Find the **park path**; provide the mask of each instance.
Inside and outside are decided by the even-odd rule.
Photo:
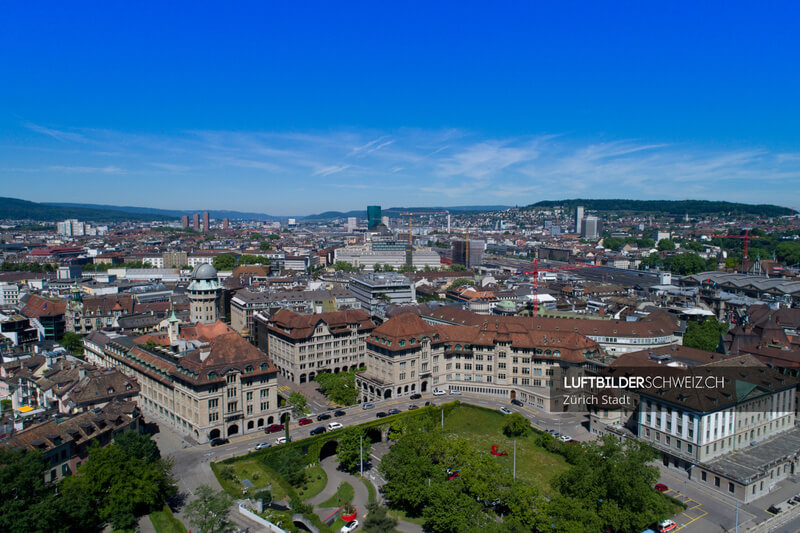
[[[328,482],[324,490],[306,502],[315,506],[316,513],[323,519],[330,515],[335,508],[317,508],[318,505],[336,495],[338,486],[343,482],[349,483],[354,489],[353,505],[357,508],[359,521],[363,524],[368,502],[368,491],[362,480],[348,473],[341,471],[337,468],[338,464],[335,457],[328,457],[320,463],[328,478]],[[419,525],[404,521],[399,521],[398,529],[405,533],[422,533],[423,529]]]

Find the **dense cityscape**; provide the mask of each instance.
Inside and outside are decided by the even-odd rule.
[[[0,6],[0,405],[0,533],[800,533],[800,127],[797,2],[384,2],[45,2]]]
[[[33,500],[60,488],[42,501],[63,514],[57,523],[69,531],[108,524],[122,531],[169,500],[179,518],[204,530],[257,529],[262,520],[285,530],[342,530],[358,520],[369,530],[462,531],[480,528],[540,529],[548,522],[557,531],[661,529],[720,521],[724,528],[770,522],[795,508],[800,430],[796,429],[800,311],[800,214],[789,208],[706,202],[639,202],[574,200],[503,208],[384,208],[374,204],[361,211],[268,220],[216,218],[211,211],[124,219],[124,208],[108,208],[107,216],[82,207],[94,218],[59,219],[65,208],[51,204],[40,218],[2,220],[0,235],[3,439],[8,489],[37,486],[14,516],[4,515],[9,531],[55,528]],[[613,402],[591,390],[577,396],[560,386],[568,373],[613,377],[659,366],[687,374],[740,369],[734,380],[687,395],[684,387],[629,387],[612,392]],[[94,490],[93,482],[132,499],[123,505],[95,492],[93,509],[64,501],[74,492]],[[91,469],[97,462],[108,468],[153,470],[147,489]],[[587,458],[594,454],[627,465],[625,487]],[[346,502],[336,499],[337,483],[357,488]],[[219,525],[202,519],[216,506],[226,509]],[[625,518],[608,516],[608,502],[625,511]],[[738,518],[726,511],[727,498],[736,502]],[[624,497],[627,490],[645,490],[640,498]],[[349,522],[341,504],[354,506]],[[191,501],[175,505],[176,493]]]

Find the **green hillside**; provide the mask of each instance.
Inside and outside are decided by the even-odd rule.
[[[578,206],[584,206],[587,210],[637,214],[691,215],[753,215],[764,217],[786,216],[794,213],[792,209],[768,204],[761,204],[757,205],[719,201],[693,200],[672,201],[666,200],[593,199],[571,199],[558,201],[541,201],[526,207],[531,208],[544,208],[561,206],[572,209]]]
[[[143,213],[128,213],[114,210],[48,205],[12,198],[0,197],[0,219],[11,220],[31,220],[51,222],[72,218],[92,222],[116,222],[128,220],[137,221],[151,221],[174,220],[175,218],[162,215]]]

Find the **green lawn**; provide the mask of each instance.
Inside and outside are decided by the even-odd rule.
[[[450,414],[445,414],[444,429],[468,439],[476,449],[488,453],[492,445],[497,444],[500,450],[508,452],[507,457],[496,457],[497,461],[511,473],[513,469],[513,460],[514,440],[505,436],[502,431],[505,415],[497,411],[462,404],[455,407]],[[553,493],[549,483],[554,477],[568,469],[569,465],[562,456],[551,453],[536,445],[535,432],[531,431],[525,436],[516,438],[517,445],[516,475],[537,485],[546,493]]]
[[[313,466],[306,469],[306,482],[297,491],[301,500],[305,501],[317,495],[324,489],[327,484],[327,475],[322,467],[318,466]]]
[[[257,460],[246,460],[235,462],[231,464],[220,464],[212,463],[212,468],[223,488],[232,496],[239,499],[243,493],[243,489],[242,480],[247,479],[253,483],[254,487],[249,490],[250,494],[262,489],[266,489],[272,481],[272,487],[271,492],[274,500],[284,500],[288,496],[281,486],[270,475]],[[221,472],[232,467],[236,480],[226,479]]]
[[[338,498],[336,494],[324,502],[316,506],[321,508],[336,507],[352,502],[354,495],[354,488],[348,482],[342,482],[338,491]]]
[[[163,510],[151,513],[149,517],[157,533],[187,533],[186,529],[180,521],[174,517],[169,507],[165,505]]]

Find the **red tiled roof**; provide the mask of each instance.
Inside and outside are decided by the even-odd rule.
[[[64,314],[66,309],[66,301],[61,300],[57,301],[49,300],[36,295],[30,295],[25,305],[22,310],[22,314],[29,318],[50,317]]]

